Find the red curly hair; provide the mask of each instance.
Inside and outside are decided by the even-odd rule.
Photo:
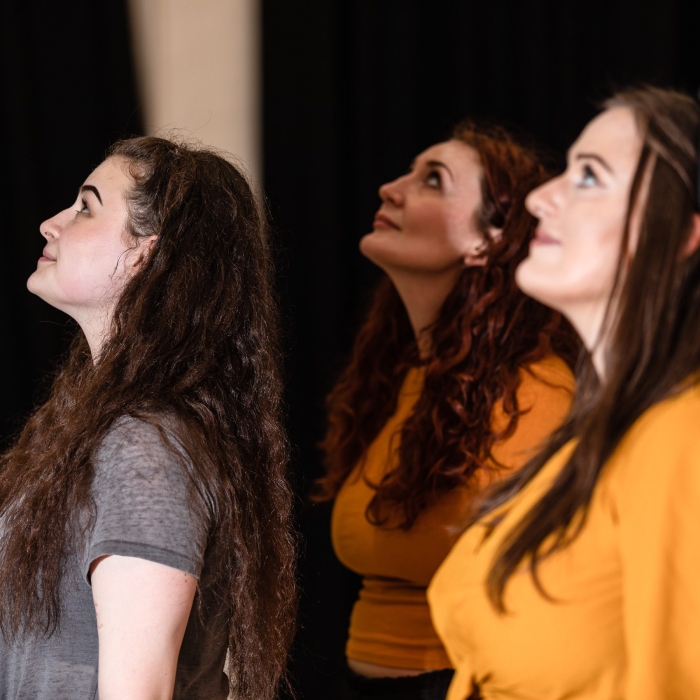
[[[487,243],[485,266],[465,268],[443,305],[431,331],[431,356],[422,361],[405,307],[388,277],[379,284],[367,320],[358,333],[350,361],[328,398],[328,430],[320,446],[325,455],[326,475],[318,480],[314,501],[332,500],[396,409],[399,390],[410,366],[425,366],[424,388],[412,414],[402,428],[397,467],[383,477],[367,510],[367,518],[377,525],[387,524],[390,513],[398,515],[398,526],[408,530],[435,496],[461,485],[470,485],[477,470],[490,467],[492,446],[514,433],[520,413],[517,396],[521,370],[555,352],[572,366],[579,349],[578,339],[569,324],[557,313],[523,294],[514,283],[515,268],[525,258],[536,221],[525,209],[525,195],[549,176],[534,152],[518,144],[504,129],[465,122],[455,129],[453,137],[476,150],[482,167],[482,204],[475,214],[477,225]],[[492,428],[493,410],[499,400],[508,419],[507,427],[496,434]],[[488,233],[492,226],[502,230],[502,235],[493,240]]]

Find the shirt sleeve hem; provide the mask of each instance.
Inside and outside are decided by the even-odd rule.
[[[114,555],[134,557],[161,564],[183,571],[199,579],[202,566],[200,562],[180,553],[164,548],[153,545],[119,540],[106,540],[92,544],[83,567],[83,577],[90,586],[90,567],[93,561],[103,556]]]

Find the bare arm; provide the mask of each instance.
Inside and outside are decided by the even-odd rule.
[[[172,700],[178,656],[197,587],[197,578],[174,568],[135,557],[111,555],[94,560],[90,568],[94,602],[96,611],[99,643],[98,692],[100,700]]]

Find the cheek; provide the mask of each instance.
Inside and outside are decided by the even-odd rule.
[[[474,226],[467,214],[459,209],[446,206],[437,202],[430,206],[424,206],[404,218],[403,245],[405,253],[419,266],[437,270],[463,264],[464,256],[473,251],[475,240],[480,240],[480,236],[473,230]]]
[[[403,221],[403,229],[407,235],[417,239],[431,240],[434,244],[446,237],[446,233],[451,224],[450,214],[441,203],[434,201],[429,201],[413,207],[406,205]]]
[[[475,231],[469,209],[460,201],[460,206],[438,199],[405,204],[401,220],[401,230],[381,229],[365,236],[360,243],[361,253],[388,272],[400,270],[434,274],[451,273],[463,267],[465,255],[473,253],[475,247],[481,243],[481,236]]]
[[[518,268],[515,280],[524,292],[551,306],[560,308],[568,302],[598,302],[607,303],[615,278],[622,229],[616,222],[610,226],[579,228],[576,235],[562,236],[562,245],[531,245],[529,255]]]
[[[90,304],[112,298],[122,285],[124,276],[122,263],[125,247],[121,242],[95,238],[62,241],[65,245],[60,248],[59,260],[56,265],[56,281],[67,302],[73,304]]]
[[[436,207],[423,206],[413,211],[407,211],[401,221],[402,227],[400,231],[393,229],[379,229],[361,239],[360,247],[362,254],[387,271],[398,270],[429,272],[440,272],[453,267],[461,261],[460,255],[454,248],[450,239],[444,213]]]

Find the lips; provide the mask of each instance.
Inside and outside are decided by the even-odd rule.
[[[532,240],[532,244],[543,245],[561,245],[560,240],[556,238],[547,232],[543,230],[538,228],[535,232],[534,238]]]
[[[42,257],[40,258],[41,260],[56,261],[55,257],[48,253],[46,249],[45,248],[42,252]]]
[[[373,224],[374,228],[389,228],[397,230],[400,230],[400,227],[390,218],[384,214],[378,211],[374,218]]]

